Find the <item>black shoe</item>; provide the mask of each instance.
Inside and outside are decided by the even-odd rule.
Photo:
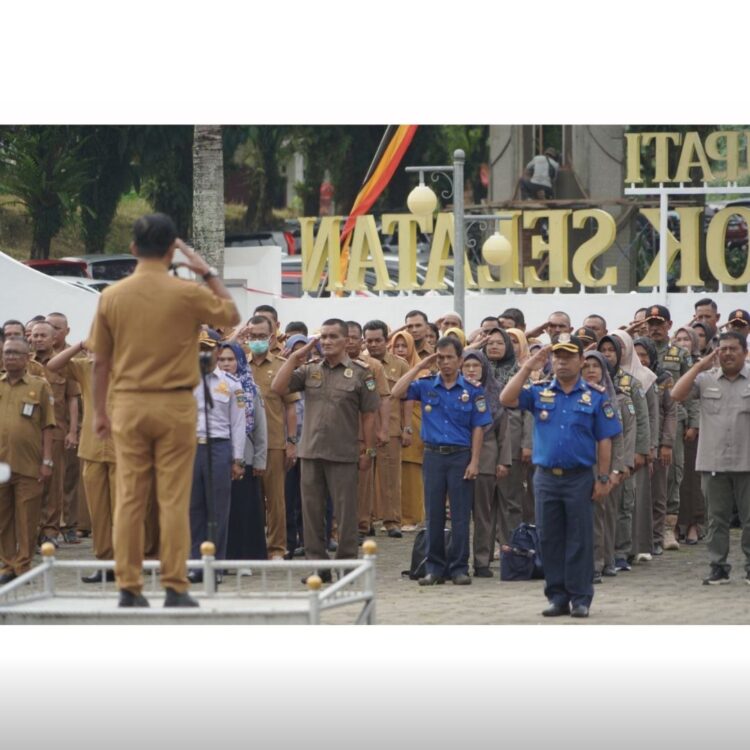
[[[189,571],[187,575],[188,581],[192,584],[199,584],[203,582],[203,571],[196,569],[194,569]]]
[[[576,618],[587,618],[589,615],[589,608],[584,605],[576,605],[570,610],[571,617]]]
[[[305,553],[304,545],[296,548],[295,549],[292,556],[296,558],[303,557],[304,557]]]
[[[452,577],[452,581],[454,585],[472,585],[472,580],[470,576],[466,574],[459,574]]]
[[[357,540],[358,546],[362,545],[365,539],[365,535],[358,532],[357,536]]]
[[[613,565],[606,565],[602,571],[602,575],[606,577],[615,577],[617,574],[617,568]]]
[[[118,607],[137,607],[146,608],[150,607],[148,600],[140,593],[134,593],[126,589],[121,589],[119,595]]]
[[[722,569],[718,568],[713,568],[709,577],[703,580],[703,585],[717,585],[728,584],[730,581],[729,574]]]
[[[598,571],[593,574],[592,584],[601,584],[602,582],[602,574]]]
[[[652,554],[652,555],[657,556],[661,556],[663,553],[663,546],[657,543],[653,545]]]
[[[100,569],[94,573],[80,578],[82,582],[89,584],[101,583],[105,578],[107,582],[115,582],[115,575],[113,570],[106,570],[106,575],[103,575],[104,571]]]
[[[622,571],[626,572],[632,570],[630,563],[627,559],[623,558],[615,558],[615,569],[618,571]]]
[[[490,578],[494,576],[493,571],[488,567],[478,567],[480,568],[475,568],[474,573],[474,577],[479,578]]]
[[[570,608],[569,604],[562,605],[553,603],[548,607],[542,611],[542,615],[546,617],[552,617],[565,616],[570,614]]]
[[[323,583],[332,583],[332,574],[329,568],[324,570],[319,570],[314,573],[304,577],[300,580],[302,584],[307,585],[309,578],[313,575],[318,575]]]
[[[445,579],[444,577],[431,574],[427,574],[426,576],[418,580],[418,584],[421,586],[429,586],[441,584],[445,584]]]
[[[199,607],[199,603],[186,592],[179,593],[171,588],[167,587],[164,603],[164,607]]]
[[[338,544],[336,540],[332,539],[328,541],[327,550],[330,552],[336,552],[338,549]]]
[[[387,532],[388,537],[395,538],[402,538],[403,536],[402,532],[399,528],[395,527],[390,529]]]
[[[6,574],[0,575],[0,585],[5,585],[13,580],[18,576],[12,572]]]
[[[366,536],[372,537],[376,536],[376,532],[375,531],[374,526],[370,525],[369,529],[366,534]]]

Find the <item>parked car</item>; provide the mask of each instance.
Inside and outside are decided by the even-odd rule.
[[[50,276],[61,277],[91,278],[88,272],[87,264],[81,260],[75,259],[71,260],[55,259],[33,259],[23,261],[24,264],[40,272]]]
[[[85,263],[87,271],[91,278],[99,280],[105,280],[111,282],[117,281],[132,274],[137,264],[137,258],[130,254],[111,254],[101,253],[97,254],[90,254],[78,257],[69,257],[65,259]]]
[[[279,246],[284,254],[293,255],[298,252],[295,244],[295,240],[291,233],[287,231],[277,230],[263,230],[258,232],[237,233],[227,234],[225,238],[225,247],[232,247],[257,246]]]

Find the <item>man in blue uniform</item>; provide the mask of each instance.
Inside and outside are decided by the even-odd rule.
[[[550,606],[541,613],[546,617],[570,614],[575,617],[587,617],[593,596],[592,574],[593,566],[593,516],[592,501],[603,502],[609,491],[609,475],[611,460],[611,438],[623,431],[614,407],[609,401],[603,387],[587,384],[580,376],[583,363],[583,344],[576,336],[561,334],[550,347],[544,347],[526,362],[501,392],[500,402],[507,407],[521,407],[534,415],[533,453],[532,460],[537,467],[534,480],[536,508],[545,578],[545,590]],[[551,347],[554,378],[549,382],[525,385],[532,371],[541,368]],[[592,469],[596,464],[596,478]]]
[[[471,385],[460,373],[463,346],[455,337],[443,337],[437,343],[436,350],[402,376],[391,390],[392,399],[415,400],[422,402],[422,438],[425,447],[423,463],[427,541],[426,576],[418,581],[420,585],[442,584],[449,577],[456,586],[472,584],[468,572],[470,519],[473,497],[473,481],[479,474],[479,458],[485,427],[493,422],[482,388]],[[446,492],[449,498],[451,517],[451,542],[446,551],[444,540]],[[439,374],[414,380],[420,371],[431,366],[434,361],[438,364]]]

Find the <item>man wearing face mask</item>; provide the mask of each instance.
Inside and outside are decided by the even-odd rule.
[[[271,322],[267,316],[256,315],[251,318],[245,330],[247,343],[251,356],[250,363],[255,383],[259,388],[264,401],[267,420],[268,446],[266,471],[263,477],[263,488],[266,499],[267,548],[270,559],[282,559],[286,552],[286,515],[284,485],[286,469],[292,467],[297,459],[297,420],[295,402],[300,399],[299,394],[278,395],[271,390],[271,383],[286,360],[268,351],[273,330]]]

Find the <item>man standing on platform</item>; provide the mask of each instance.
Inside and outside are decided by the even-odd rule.
[[[190,548],[189,505],[193,463],[196,450],[195,427],[198,412],[192,390],[199,382],[199,333],[202,322],[218,326],[237,325],[240,316],[217,272],[179,238],[173,221],[164,213],[143,216],[134,223],[131,251],[139,260],[134,274],[103,291],[86,348],[94,352],[93,388],[95,432],[101,439],[113,434],[115,448],[118,496],[115,510],[114,531],[115,573],[120,594],[119,607],[150,606],[141,593],[143,585],[142,569],[146,507],[151,485],[155,483],[161,533],[160,549],[161,583],[166,590],[165,606],[198,606],[189,594],[186,564]],[[186,256],[186,267],[203,278],[208,288],[168,275],[176,248]],[[111,413],[107,409],[107,394],[111,389]]]

